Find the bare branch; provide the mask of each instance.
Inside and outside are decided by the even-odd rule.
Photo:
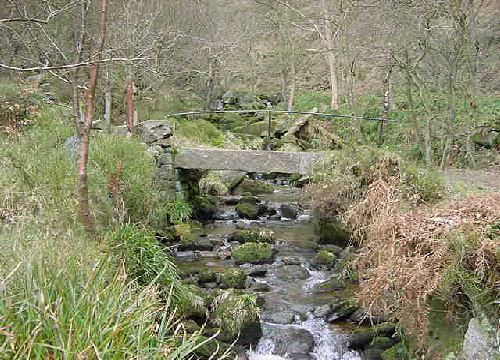
[[[4,69],[12,71],[23,72],[41,71],[62,70],[68,70],[86,67],[96,64],[108,63],[113,62],[129,62],[144,61],[149,59],[141,57],[130,58],[126,58],[120,57],[118,58],[112,58],[104,59],[97,61],[89,61],[71,64],[58,65],[54,66],[38,66],[26,68],[11,66],[1,63],[0,64],[0,69]]]
[[[42,24],[48,24],[51,20],[51,19],[70,8],[71,7],[76,3],[76,1],[72,1],[60,9],[55,10],[50,12],[45,19],[37,18],[32,18],[27,16],[23,16],[12,18],[0,19],[0,25],[4,23],[23,22],[28,22]]]

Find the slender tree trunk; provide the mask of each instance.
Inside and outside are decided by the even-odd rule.
[[[296,68],[295,61],[294,50],[292,47],[292,53],[290,67],[290,76],[291,80],[289,92],[287,102],[287,109],[288,111],[292,111],[295,97],[296,89],[296,81],[297,83],[296,74]]]
[[[135,108],[134,87],[134,83],[130,74],[127,79],[126,90],[127,115],[127,122],[128,134],[130,135],[134,134],[135,130]]]
[[[111,89],[107,89],[105,93],[105,105],[104,122],[105,128],[107,132],[109,132],[111,128],[111,123],[112,103],[112,94],[110,90]]]
[[[93,234],[95,231],[95,226],[89,203],[88,178],[87,172],[90,136],[95,108],[95,95],[98,77],[99,66],[99,62],[102,58],[102,52],[107,32],[107,24],[106,20],[107,14],[107,0],[99,0],[100,16],[99,29],[100,39],[100,43],[92,58],[94,62],[89,71],[89,78],[86,97],[87,99],[85,117],[83,126],[79,126],[78,132],[79,148],[77,162],[77,172],[76,193],[79,217],[86,232]]]
[[[336,71],[336,58],[334,54],[330,52],[326,55],[329,68],[330,76],[330,83],[331,101],[330,106],[331,110],[337,110],[339,107],[338,81]]]

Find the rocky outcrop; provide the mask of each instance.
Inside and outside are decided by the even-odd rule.
[[[487,360],[494,360],[500,358],[500,337],[498,331],[494,329],[486,318],[472,318],[469,323],[464,339],[463,346],[463,358],[466,360],[474,360],[478,359]]]

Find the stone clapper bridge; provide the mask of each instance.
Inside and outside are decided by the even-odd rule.
[[[255,150],[244,150],[201,148],[173,148],[170,139],[175,132],[175,126],[167,120],[148,120],[139,124],[137,129],[143,140],[149,147],[150,152],[154,154],[158,167],[156,182],[166,197],[170,200],[181,197],[183,192],[183,185],[180,180],[178,170],[225,170],[260,173],[275,173],[307,175],[312,173],[314,166],[322,161],[325,155],[319,152],[290,152]]]

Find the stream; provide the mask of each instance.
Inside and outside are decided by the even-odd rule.
[[[255,226],[273,231],[277,240],[274,246],[278,251],[276,259],[272,264],[266,265],[266,274],[250,278],[252,284],[246,287],[265,299],[261,315],[262,336],[255,349],[250,350],[247,356],[239,356],[241,360],[248,358],[252,360],[282,359],[301,360],[354,360],[361,359],[358,353],[351,351],[347,348],[347,331],[343,331],[340,326],[327,323],[324,319],[312,316],[315,309],[332,301],[335,296],[330,292],[314,292],[315,285],[329,279],[332,275],[331,271],[314,269],[309,262],[315,256],[316,242],[315,230],[308,209],[300,208],[297,218],[293,220],[281,217],[279,208],[284,204],[291,205],[299,208],[300,189],[281,185],[271,194],[260,195],[259,199],[269,207],[278,208],[277,215],[250,221],[238,219],[233,205],[222,206],[218,219],[222,219],[206,225],[203,230],[203,236],[214,242],[218,241],[223,249],[230,235],[238,228],[249,228]],[[182,253],[177,254],[180,262],[189,262],[190,266],[205,266],[219,267],[236,266],[232,260],[222,260],[215,258],[209,253],[201,253],[194,261],[188,254]],[[239,267],[248,269],[250,265],[246,264]]]

